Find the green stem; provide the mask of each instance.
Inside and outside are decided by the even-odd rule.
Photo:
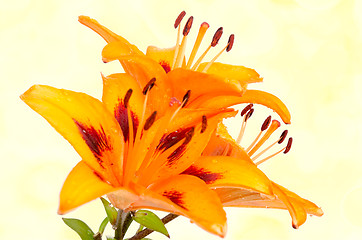
[[[131,212],[123,211],[124,210],[119,210],[117,216],[116,227],[117,227],[115,231],[115,237],[113,237],[117,240],[123,240],[124,237],[130,225],[133,220],[132,215],[131,217]]]
[[[147,228],[139,232],[132,237],[127,240],[138,240],[142,239],[147,236],[153,232],[153,230]],[[178,215],[171,213],[170,213],[162,219],[162,221],[165,225],[166,224],[179,216],[180,215]]]

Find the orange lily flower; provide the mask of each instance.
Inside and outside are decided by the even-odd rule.
[[[217,45],[222,35],[223,29],[219,28],[212,39],[211,43],[200,57],[195,61],[196,56],[209,25],[205,22],[201,24],[196,41],[189,58],[186,62],[185,52],[187,39],[193,22],[193,17],[189,18],[182,32],[183,37],[181,41],[181,22],[186,12],[182,12],[176,20],[174,26],[178,30],[177,39],[175,47],[165,49],[149,46],[145,54],[124,38],[116,34],[93,19],[86,16],[80,16],[78,21],[96,32],[108,43],[104,48],[102,52],[102,57],[104,62],[109,62],[115,60],[119,60],[125,72],[134,77],[141,86],[144,86],[150,78],[155,77],[158,79],[157,90],[153,91],[153,95],[158,95],[158,98],[153,98],[155,106],[161,102],[168,102],[170,98],[180,101],[184,95],[186,91],[191,91],[191,95],[187,104],[187,108],[223,108],[242,103],[254,103],[261,104],[270,108],[277,112],[285,123],[290,123],[290,113],[282,101],[274,95],[263,91],[247,89],[248,84],[259,82],[263,80],[255,70],[241,66],[237,66],[219,63],[214,61],[223,53],[230,51],[234,42],[234,34],[230,35],[229,39],[225,47],[209,62],[202,62],[209,50]],[[155,109],[151,106],[150,111]],[[162,91],[164,95],[159,95]]]
[[[186,93],[181,104],[157,103],[151,92],[156,89],[157,81],[153,77],[142,89],[131,75],[125,73],[111,75],[103,78],[104,85],[102,102],[86,94],[40,85],[33,86],[21,96],[22,100],[47,120],[63,137],[71,143],[82,159],[73,169],[67,177],[60,194],[59,214],[64,214],[94,199],[106,194],[115,207],[128,211],[145,208],[167,211],[188,217],[203,229],[223,237],[226,231],[226,216],[217,194],[208,187],[206,183],[197,177],[182,173],[198,159],[219,122],[224,118],[233,116],[237,113],[232,109],[191,109],[185,108],[189,95]],[[240,165],[236,158],[229,158],[223,167],[224,173],[214,176],[215,182],[224,182],[272,196],[272,186],[267,177],[252,164]],[[157,111],[147,114],[149,107],[156,109],[163,109],[163,115]],[[214,164],[211,157],[209,164]],[[247,173],[240,176],[240,172]]]
[[[252,143],[246,148],[241,147],[240,144],[248,120],[251,116],[254,110],[251,103],[242,112],[243,118],[243,122],[239,136],[236,141],[229,135],[225,126],[220,122],[203,153],[204,157],[199,159],[183,173],[196,176],[205,181],[217,193],[225,207],[246,207],[269,208],[287,209],[292,217],[292,227],[297,228],[306,221],[307,214],[319,216],[323,216],[323,211],[313,203],[303,198],[283,187],[271,181],[274,198],[271,197],[257,191],[234,186],[228,183],[217,185],[212,181],[209,181],[208,172],[215,174],[222,172],[222,168],[218,169],[218,166],[211,166],[206,163],[207,159],[211,157],[219,156],[220,161],[219,165],[223,167],[225,156],[232,157],[238,159],[240,165],[249,164],[256,166],[282,152],[285,153],[289,152],[292,142],[292,138],[289,138],[288,142],[285,147],[262,159],[259,158],[269,152],[272,147],[278,144],[282,144],[286,138],[288,130],[284,130],[280,137],[273,143],[261,151],[258,150],[263,146],[265,142],[280,125],[279,121],[271,119],[270,115],[264,122],[260,132]]]

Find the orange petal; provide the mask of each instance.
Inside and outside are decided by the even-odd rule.
[[[251,163],[247,160],[224,156],[206,157],[205,156],[199,158],[196,162],[183,172],[183,174],[187,174],[199,177],[201,179],[207,183],[210,188],[218,188],[227,187],[244,188],[268,195],[273,195],[271,183],[262,171],[257,168],[255,164]]]
[[[152,78],[156,78],[155,85],[149,93],[148,108],[151,112],[155,110],[162,112],[165,110],[165,107],[169,102],[171,98],[171,90],[167,81],[167,77],[165,72],[161,66],[156,62],[149,58],[145,56],[137,55],[122,55],[117,53],[115,49],[119,44],[114,42],[108,44],[103,50],[102,54],[103,60],[108,61],[118,59],[121,63],[126,73],[130,74],[138,83],[142,90],[146,85]]]
[[[173,62],[175,51],[175,47],[169,48],[159,48],[154,46],[150,46],[147,48],[146,55],[147,56],[151,58],[162,66],[166,73],[167,73],[170,71],[173,64]]]
[[[200,117],[198,124],[190,127],[177,130],[177,132],[170,132],[167,137],[162,138],[159,145],[161,149],[157,150],[162,152],[159,157],[153,160],[147,169],[144,170],[144,175],[142,176],[143,183],[147,182],[148,183],[155,181],[157,179],[163,179],[180,173],[187,169],[200,155],[208,142],[210,137],[217,125],[222,119],[230,114],[229,112],[222,112],[212,117],[207,118],[207,125],[205,130],[201,132],[202,125]],[[170,144],[175,138],[176,140],[181,133],[183,138],[180,137],[179,146],[175,143]],[[189,140],[187,135],[192,131],[192,136]],[[183,130],[187,130],[189,132],[184,132]],[[162,146],[166,146],[163,150]]]
[[[277,197],[273,199],[256,191],[252,191],[248,189],[240,188],[219,188],[215,189],[222,202],[224,206],[233,207],[245,207],[268,208],[287,209],[292,217],[293,227],[297,228],[305,222],[306,218],[306,213],[311,214],[318,216],[323,216],[323,211],[313,203],[307,200],[302,198],[277,184],[272,181],[272,187],[273,191]]]
[[[201,96],[206,95],[233,95],[240,96],[243,89],[239,82],[237,80],[229,79],[222,78],[217,76],[193,71],[179,68],[168,73],[168,81],[173,92],[172,96],[176,97],[178,99],[182,99],[185,93],[189,90],[191,90],[191,94],[190,101],[191,102]]]
[[[140,87],[133,77],[128,74],[122,73],[117,74],[113,74],[106,77],[102,75],[103,81],[103,94],[102,101],[106,106],[108,110],[112,113],[118,122],[122,130],[124,136],[126,141],[128,138],[129,132],[128,111],[128,107],[132,117],[133,123],[134,133],[136,133],[139,124],[141,120],[144,100],[145,98],[141,91]],[[127,93],[130,88],[132,92],[126,107],[124,104],[124,100]]]
[[[234,117],[237,113],[238,112],[233,109],[229,108],[219,109],[221,108],[215,109],[195,109],[183,108],[177,113],[177,117],[175,117],[168,127],[168,131],[171,132],[176,130],[181,127],[185,128],[196,124],[200,122],[202,118],[202,116],[207,116],[205,117],[210,118],[222,113],[223,113],[224,118]]]
[[[250,162],[251,163],[253,162],[250,158],[249,156],[243,148],[238,144],[236,142],[229,134],[227,130],[225,125],[223,123],[219,123],[217,128],[212,135],[208,143],[203,152],[204,157],[205,156],[228,156],[237,158],[245,160]]]
[[[226,79],[232,79],[237,80],[240,82],[241,86],[245,86],[250,83],[262,82],[263,79],[260,76],[254,69],[248,68],[243,66],[239,66],[215,62],[211,64],[211,65],[206,72],[206,73],[211,74],[213,74]],[[200,64],[197,70],[198,71],[202,72],[201,71],[210,63],[206,62]]]
[[[129,210],[147,208],[171,212],[188,218],[202,228],[211,233],[224,237],[226,232],[226,215],[223,209],[220,201],[216,193],[209,189],[203,181],[193,176],[185,175],[177,175],[153,184],[145,191],[138,201],[132,204]]]
[[[88,27],[100,35],[103,39],[109,43],[109,42],[113,42],[115,41],[119,42],[123,44],[128,48],[131,53],[144,55],[143,54],[136,46],[135,46],[129,43],[127,40],[120,36],[116,34],[107,28],[98,23],[97,21],[87,16],[79,16],[78,21],[84,25]]]
[[[280,99],[273,95],[269,93],[263,91],[257,90],[245,90],[241,96],[209,96],[208,99],[199,99],[193,103],[192,107],[194,108],[198,107],[209,108],[214,108],[227,107],[243,103],[251,103],[260,104],[265,106],[275,111],[281,118],[286,124],[290,124],[291,115],[289,111],[285,105]]]
[[[104,181],[100,175],[99,175],[93,170],[83,161],[81,161],[75,166],[69,174],[63,185],[60,195],[60,203],[58,213],[60,214],[64,214],[82,205],[103,195],[116,190],[116,189]]]
[[[275,183],[272,184],[278,186],[279,189],[282,190],[289,199],[290,201],[295,202],[300,205],[302,205],[308,214],[312,214],[316,216],[321,216],[324,214],[322,210],[322,209],[312,202],[308,200],[301,197],[285,188]]]
[[[40,85],[35,85],[26,92],[20,98],[33,109],[45,118],[61,135],[68,140],[87,164],[99,174],[111,183],[115,185],[119,184],[117,173],[122,172],[123,150],[123,138],[121,130],[117,122],[111,114],[100,101],[86,94]]]

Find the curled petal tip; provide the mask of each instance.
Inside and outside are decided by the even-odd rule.
[[[226,236],[227,228],[226,222],[225,224],[221,225],[223,224],[214,224],[212,227],[212,228],[218,236],[222,237],[223,239]]]

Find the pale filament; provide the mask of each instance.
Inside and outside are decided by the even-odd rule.
[[[292,138],[289,138],[287,145],[285,147],[271,155],[262,159],[255,163],[257,165],[261,164],[262,163],[279,154],[284,151],[284,153],[287,153],[290,149],[292,141]]]

